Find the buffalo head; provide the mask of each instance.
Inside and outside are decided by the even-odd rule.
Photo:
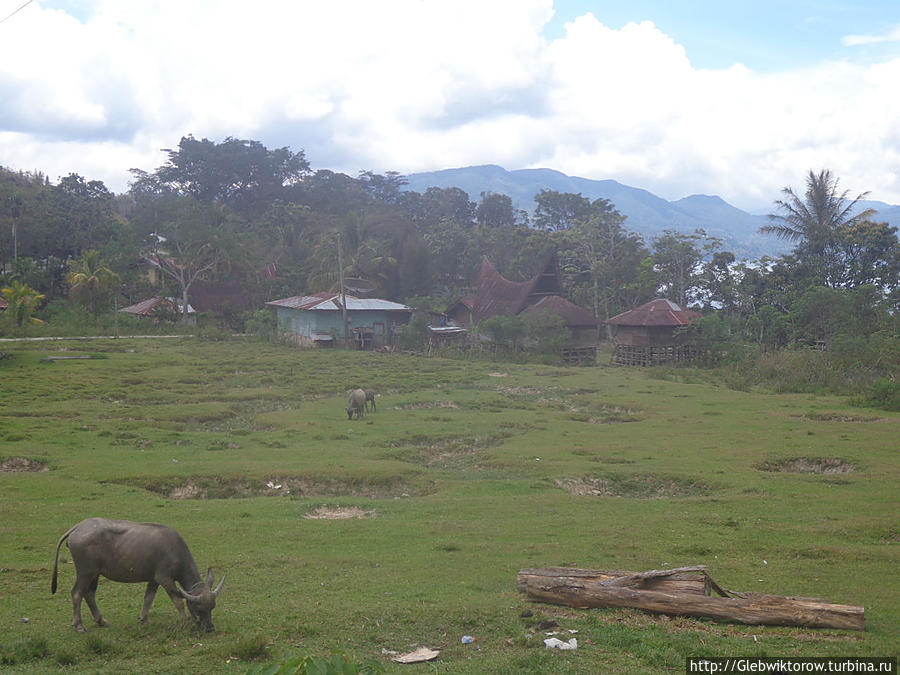
[[[215,606],[217,597],[224,583],[225,575],[221,578],[217,586],[213,590],[214,576],[211,568],[209,568],[206,581],[198,583],[188,591],[176,586],[180,594],[186,601],[188,610],[200,629],[209,632],[214,630],[211,613]]]

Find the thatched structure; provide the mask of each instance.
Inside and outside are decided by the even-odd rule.
[[[660,364],[675,361],[691,360],[697,356],[697,347],[686,343],[678,334],[678,329],[688,326],[701,316],[698,312],[684,308],[671,301],[664,299],[656,299],[637,308],[620,314],[608,319],[605,323],[613,328],[614,351],[610,362],[615,365],[640,366]]]

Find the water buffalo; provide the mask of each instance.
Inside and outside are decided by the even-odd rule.
[[[160,585],[165,589],[180,614],[186,619],[184,600],[197,626],[206,631],[215,630],[210,615],[225,579],[224,575],[213,590],[214,577],[211,567],[204,582],[201,578],[197,566],[184,540],[174,529],[160,524],[133,522],[100,518],[88,518],[72,527],[58,541],[52,576],[51,592],[56,593],[59,549],[66,539],[76,570],[76,580],[71,592],[74,612],[73,626],[78,633],[86,632],[81,620],[81,600],[86,601],[96,623],[101,626],[107,625],[96,604],[95,595],[100,574],[113,581],[129,583],[148,582],[139,621],[146,624],[150,606]]]
[[[365,397],[365,410],[368,411],[370,401],[371,403],[373,413],[376,410],[375,391],[370,389],[364,389]]]
[[[358,420],[363,417],[366,397],[364,390],[360,389],[356,389],[350,392],[348,404],[346,411],[348,415],[348,419],[352,419],[355,413]]]

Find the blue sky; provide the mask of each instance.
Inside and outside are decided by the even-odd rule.
[[[131,167],[153,171],[184,134],[219,141],[230,135],[304,152],[314,169],[410,173],[489,163],[512,169],[544,167],[592,179],[614,179],[673,200],[693,194],[717,194],[741,209],[766,210],[786,185],[801,189],[807,171],[828,168],[853,192],[871,191],[871,198],[900,205],[900,0],[722,0],[605,2],[600,0],[246,0],[34,0],[0,26],[0,166],[45,173],[54,181],[72,172],[103,181],[116,192],[127,190]],[[0,20],[26,1],[0,0]]]
[[[847,59],[861,61],[879,60],[900,56],[900,41],[851,46],[843,45],[842,39],[850,35],[886,36],[900,24],[900,0],[632,0],[611,2],[600,0],[557,0],[554,4],[555,15],[544,31],[549,40],[564,37],[564,23],[589,12],[606,25],[618,29],[630,22],[652,21],[658,28],[684,46],[693,65],[698,68],[725,68],[739,62],[757,71],[777,71],[789,66],[807,66],[822,61]]]

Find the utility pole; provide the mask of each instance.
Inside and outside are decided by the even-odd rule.
[[[349,347],[349,336],[347,319],[346,298],[344,283],[342,255],[342,242],[340,232],[337,236],[338,250],[338,256],[339,276],[341,303],[343,330],[344,347]]]

